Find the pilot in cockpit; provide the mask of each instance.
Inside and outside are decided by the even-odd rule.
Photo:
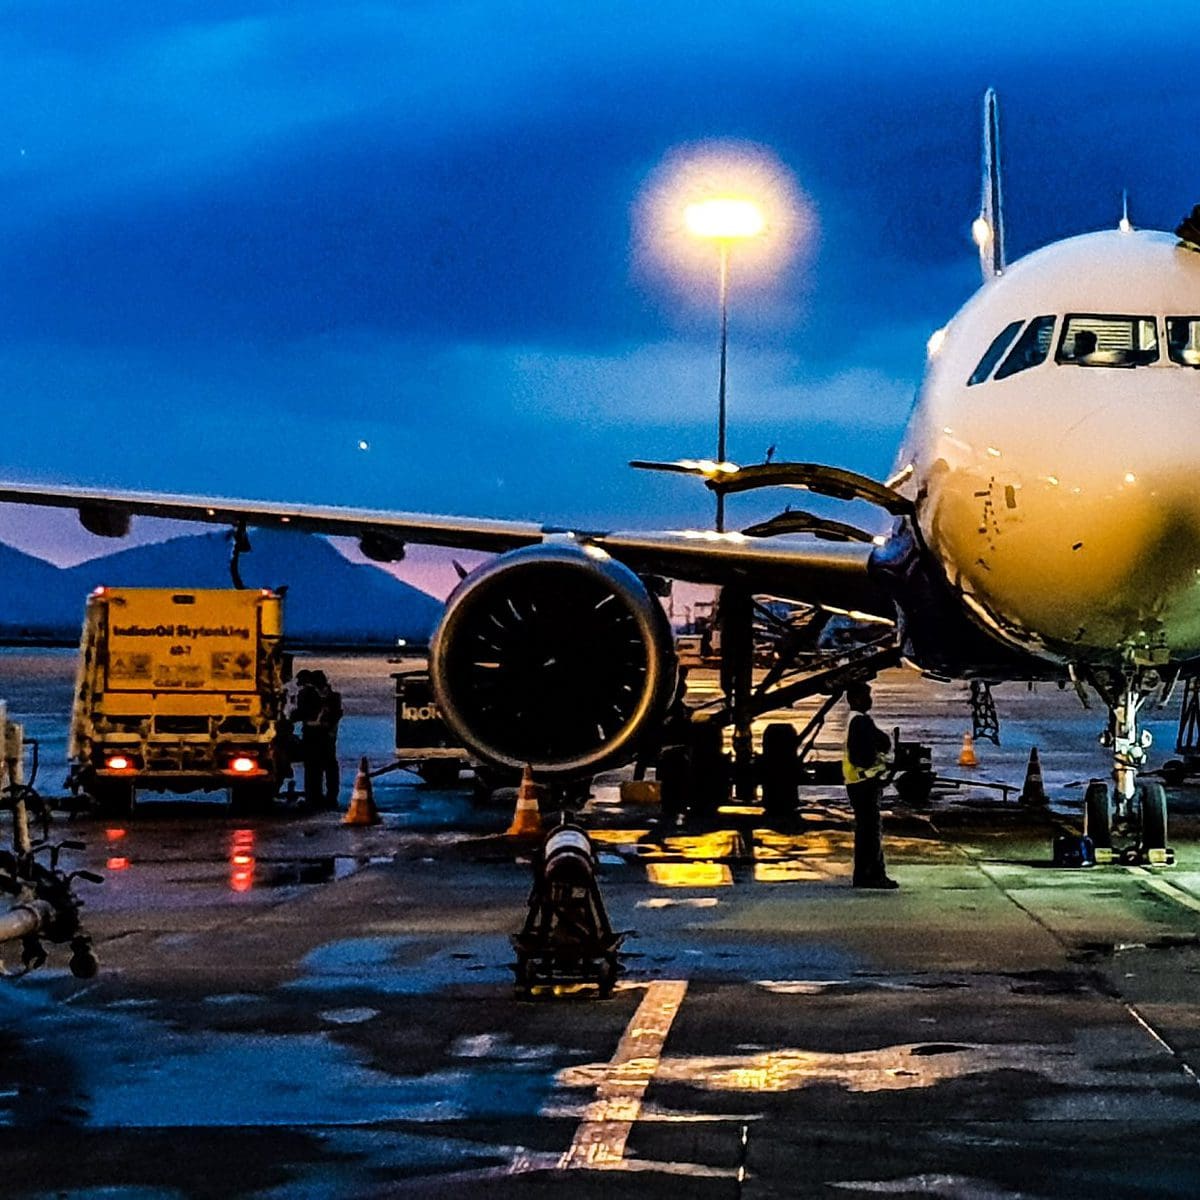
[[[1097,351],[1097,335],[1093,330],[1081,329],[1075,333],[1072,356],[1075,362],[1087,363],[1092,360]]]
[[[1192,320],[1181,318],[1168,320],[1168,343],[1170,356],[1172,360],[1183,365],[1200,368],[1200,350],[1191,343],[1195,324]]]

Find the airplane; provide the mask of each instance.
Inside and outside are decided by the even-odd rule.
[[[890,478],[885,483],[822,464],[769,462],[747,467],[708,460],[633,464],[697,477],[722,496],[762,486],[786,486],[873,503],[893,518],[886,537],[855,536],[845,526],[791,511],[752,530],[597,531],[515,521],[18,483],[0,484],[0,501],[76,508],[84,527],[103,536],[124,536],[134,515],[356,536],[368,558],[395,562],[409,542],[487,551],[497,555],[463,579],[449,599],[431,647],[430,672],[443,718],[468,749],[486,762],[562,779],[632,759],[642,739],[659,724],[675,686],[676,664],[669,628],[648,579],[666,577],[742,589],[893,623],[902,657],[933,676],[983,681],[1050,680],[1095,688],[1108,711],[1115,788],[1088,807],[1094,831],[1141,814],[1142,844],[1166,846],[1163,790],[1137,786],[1149,737],[1138,728],[1139,710],[1152,693],[1200,670],[1200,494],[1195,487],[1200,421],[1200,206],[1172,233],[1135,229],[1125,212],[1117,228],[1059,240],[1009,265],[1005,259],[997,100],[990,89],[984,100],[983,204],[973,228],[984,278],[982,288],[929,340],[927,369]]]

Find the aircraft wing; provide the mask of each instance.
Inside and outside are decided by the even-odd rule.
[[[600,546],[635,571],[702,583],[720,584],[742,583],[754,590],[840,610],[893,618],[893,607],[866,574],[871,544],[825,541],[806,536],[751,538],[742,534],[695,530],[645,532],[595,531],[525,522],[261,501],[0,482],[0,502],[77,509],[84,527],[103,536],[123,536],[133,514],[221,525],[291,529],[320,534],[358,538],[366,555],[384,561],[402,558],[404,543],[420,543],[497,553],[559,537],[571,537]]]

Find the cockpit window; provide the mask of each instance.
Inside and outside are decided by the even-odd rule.
[[[1017,320],[1005,327],[996,337],[986,351],[968,380],[968,386],[974,386],[985,381],[1010,345],[1023,324],[1023,320]]]
[[[1082,366],[1133,367],[1154,362],[1159,358],[1158,338],[1155,318],[1147,316],[1073,314],[1066,317],[1056,359],[1057,363],[1067,363]]]
[[[1200,316],[1179,316],[1166,318],[1168,352],[1170,360],[1176,364],[1200,368]]]
[[[1051,314],[1035,317],[1027,326],[1014,347],[995,374],[995,379],[1000,380],[1041,364],[1045,361],[1049,353],[1056,318]]]

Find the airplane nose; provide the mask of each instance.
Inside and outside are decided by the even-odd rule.
[[[1023,639],[1052,647],[1065,658],[1085,658],[1126,646],[1183,650],[1200,645],[1200,394],[1182,398],[1145,395],[1139,404],[1111,395],[1083,410],[1055,445],[1036,441],[1036,414],[1026,416],[1025,441],[1011,428],[1010,439],[987,445],[977,460],[982,470],[938,512],[939,520],[930,535],[950,551],[948,563],[981,615]],[[1200,375],[1187,373],[1190,390],[1200,393]]]
[[[1170,397],[1148,397],[1137,413],[1128,404],[1106,406],[1077,431],[1073,452],[1064,456],[1060,475],[1049,471],[1031,483],[1030,508],[1039,495],[1044,508],[1041,539],[1048,584],[1061,590],[1060,599],[1049,602],[1059,615],[1058,630],[1070,640],[1112,647],[1119,644],[1165,645],[1174,650],[1200,643],[1200,397],[1194,394],[1183,409]]]

